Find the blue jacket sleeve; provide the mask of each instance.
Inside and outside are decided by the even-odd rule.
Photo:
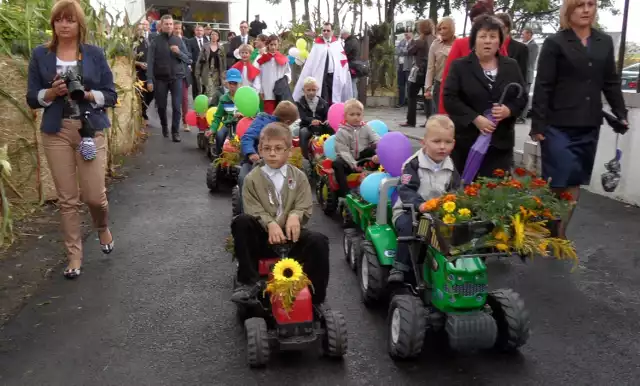
[[[254,120],[241,139],[241,149],[243,157],[247,157],[252,154],[256,154],[258,153],[255,147],[255,143],[256,143],[260,135],[262,129],[267,123],[264,118],[259,116]]]
[[[417,212],[421,204],[425,201],[419,193],[420,184],[420,180],[418,171],[419,167],[419,160],[415,157],[405,164],[401,177],[400,183],[397,189],[400,200],[405,204],[412,204]]]
[[[41,50],[41,47],[36,47],[32,52],[31,59],[28,68],[28,82],[26,98],[27,104],[33,109],[38,109],[43,107],[38,100],[38,95],[41,90],[50,88],[50,85],[46,85],[40,75],[39,62]]]

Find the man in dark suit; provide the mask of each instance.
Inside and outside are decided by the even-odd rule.
[[[527,93],[529,94],[531,88],[534,81],[534,76],[535,68],[539,51],[539,47],[533,38],[533,30],[529,27],[525,27],[522,32],[522,41],[527,47],[529,51],[529,55],[527,76],[526,80],[527,86]],[[522,116],[518,119],[518,123],[524,123],[526,117],[527,117],[529,109],[529,105],[524,110]]]
[[[240,35],[236,36],[232,39],[230,41],[228,49],[226,53],[227,59],[227,69],[231,68],[238,60],[235,56],[235,50],[239,48],[243,44],[250,44],[252,42],[248,33],[249,31],[249,24],[245,21],[240,22]]]
[[[205,86],[198,81],[195,76],[195,66],[198,59],[200,53],[204,46],[209,43],[209,39],[204,34],[204,28],[200,25],[196,25],[194,32],[194,37],[187,40],[187,48],[189,49],[193,63],[192,68],[191,74],[192,78],[192,94],[194,99],[199,95],[205,93]]]
[[[526,45],[511,38],[510,36],[512,25],[511,19],[509,15],[505,13],[497,13],[495,16],[502,21],[506,45],[507,47],[508,56],[516,60],[526,83],[529,60],[529,51]]]
[[[152,34],[149,30],[149,22],[143,19],[138,26],[138,32],[137,39],[134,45],[136,56],[135,62],[137,78],[140,81],[144,82],[144,87],[139,90],[141,94],[141,109],[145,128],[148,126],[148,120],[147,109],[153,99],[153,92],[147,91],[147,57],[150,41],[152,38]]]

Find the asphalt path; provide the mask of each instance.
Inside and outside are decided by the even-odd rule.
[[[501,355],[485,352],[464,355],[452,353],[437,345],[426,345],[421,359],[405,363],[394,363],[385,352],[385,310],[370,311],[361,304],[355,275],[348,269],[341,251],[341,228],[337,219],[326,218],[317,206],[310,227],[328,234],[331,244],[331,275],[328,302],[346,315],[349,333],[349,352],[343,361],[329,361],[314,351],[275,356],[267,369],[251,370],[246,366],[243,331],[236,318],[234,306],[228,301],[235,267],[223,246],[231,218],[230,193],[209,194],[205,184],[206,158],[196,147],[195,133],[183,133],[183,143],[176,144],[162,137],[156,120],[144,152],[126,163],[128,178],[110,188],[111,224],[117,250],[108,257],[102,255],[95,237],[87,239],[85,269],[78,281],[67,281],[57,274],[0,333],[0,385],[265,385],[570,385],[637,385],[640,372],[639,314],[640,308],[640,233],[638,229],[639,209],[585,193],[570,230],[583,260],[575,272],[565,263],[541,259],[525,264],[516,260],[496,261],[490,263],[490,281],[493,288],[510,287],[522,294],[531,313],[532,334],[529,343],[515,355]]]

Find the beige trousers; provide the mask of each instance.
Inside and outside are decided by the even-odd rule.
[[[107,230],[108,224],[108,203],[106,194],[105,179],[107,152],[104,134],[98,131],[94,139],[97,147],[97,154],[95,160],[85,161],[77,150],[81,139],[79,132],[81,125],[79,120],[64,119],[61,131],[55,134],[49,134],[43,133],[43,144],[48,164],[52,174],[57,193],[61,216],[61,228],[69,260],[82,260],[82,238],[80,209],[81,201],[88,205],[93,221],[93,226],[99,231]]]

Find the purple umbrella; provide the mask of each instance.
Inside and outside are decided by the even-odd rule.
[[[475,178],[479,170],[485,155],[491,142],[492,134],[481,134],[471,148],[468,155],[461,178],[466,185],[471,184]],[[509,83],[505,88],[497,105],[502,105],[506,96],[508,89],[515,86],[518,90],[518,94],[517,98],[521,97],[523,93],[523,87],[518,83]],[[490,108],[482,114],[496,125],[496,121],[491,112]]]

